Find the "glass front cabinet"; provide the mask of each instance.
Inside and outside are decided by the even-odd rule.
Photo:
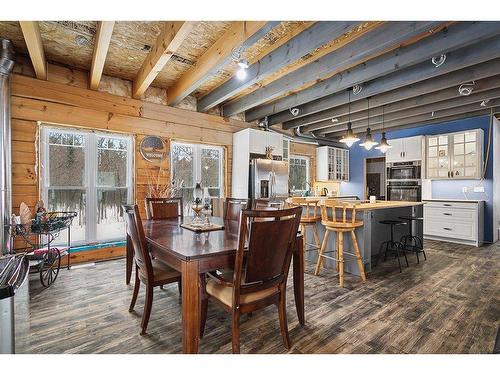
[[[335,147],[324,146],[316,148],[317,163],[316,167],[317,181],[349,181],[349,150]]]
[[[430,136],[426,136],[426,151],[427,179],[477,179],[481,178],[482,163],[483,157],[483,129],[476,129],[474,130]]]

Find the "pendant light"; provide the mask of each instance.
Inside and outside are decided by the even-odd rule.
[[[380,145],[375,148],[378,149],[383,153],[385,154],[389,148],[390,149],[392,147],[387,141],[386,134],[384,130],[384,106],[382,106],[382,136],[381,140]]]
[[[352,145],[360,140],[354,133],[352,130],[351,116],[350,111],[350,90],[348,90],[348,112],[349,120],[347,126],[347,131],[345,135],[340,140],[340,142],[344,143],[349,147],[353,146]]]
[[[369,98],[367,98],[368,104],[367,103],[368,117],[368,126],[367,128],[364,142],[359,145],[362,146],[368,151],[378,144],[378,142],[374,141],[373,136],[372,138],[371,131],[369,121],[370,121],[369,104]]]

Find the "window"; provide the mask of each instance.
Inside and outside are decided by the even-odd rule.
[[[184,209],[186,214],[189,214],[189,208],[193,198],[193,190],[197,182],[201,182],[202,188],[207,188],[211,197],[215,198],[224,196],[224,174],[223,167],[224,151],[222,147],[206,145],[172,142],[171,149],[171,177],[183,182],[182,195],[184,202]]]
[[[310,183],[309,178],[309,158],[304,156],[300,156],[290,155],[289,162],[289,189],[293,192],[303,192],[309,189],[306,183]]]
[[[128,136],[44,127],[42,127],[42,197],[46,204],[48,211],[76,211],[78,215],[73,221],[71,231],[72,244],[78,244],[118,240],[125,239],[125,222],[121,205],[132,201],[132,139]],[[61,233],[60,239],[65,241],[66,235]]]

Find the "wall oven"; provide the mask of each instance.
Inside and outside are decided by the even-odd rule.
[[[415,181],[421,179],[421,161],[410,161],[408,162],[393,162],[387,164],[387,180],[389,183],[393,181],[400,181],[404,180],[406,181],[411,180]]]
[[[421,181],[404,181],[403,180],[390,182],[387,186],[387,199],[391,201],[413,201],[417,202],[421,201]]]

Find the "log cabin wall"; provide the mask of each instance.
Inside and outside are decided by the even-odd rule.
[[[123,133],[133,135],[135,140],[135,199],[144,215],[144,199],[149,174],[157,175],[160,166],[162,182],[170,179],[170,162],[169,158],[159,164],[146,162],[139,153],[139,142],[147,135],[156,135],[162,137],[169,147],[171,140],[219,145],[225,147],[225,191],[228,196],[231,192],[232,152],[232,134],[251,125],[242,121],[170,107],[163,105],[86,89],[85,75],[66,69],[53,76],[53,80],[45,81],[18,74],[11,75],[12,95],[11,99],[12,111],[13,212],[18,214],[20,203],[24,201],[32,211],[39,197],[39,171],[38,136],[39,124],[44,123]],[[100,257],[85,256],[83,260],[95,260],[107,255],[102,253]],[[59,83],[63,80],[74,83],[72,85]],[[110,252],[116,255],[120,253],[115,249]]]

